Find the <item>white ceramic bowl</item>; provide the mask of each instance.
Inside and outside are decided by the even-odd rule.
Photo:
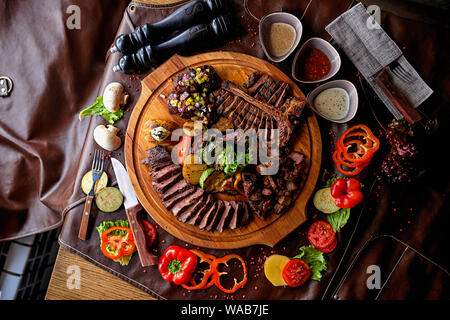
[[[318,37],[314,37],[307,40],[301,47],[297,52],[294,58],[292,69],[292,77],[297,81],[303,83],[316,83],[325,81],[329,79],[335,75],[339,71],[341,64],[341,59],[339,54],[333,46],[328,42]],[[318,80],[310,81],[312,80],[303,79],[298,73],[298,64],[301,63],[301,57],[307,50],[312,48],[319,49],[325,54],[326,54],[331,64],[331,68],[328,74],[324,77]]]
[[[299,19],[295,16],[291,14],[284,12],[276,12],[264,16],[260,21],[259,26],[259,40],[266,56],[270,60],[274,62],[280,62],[287,58],[295,49],[298,45],[300,41],[302,35],[303,29],[302,24]],[[269,53],[265,45],[264,39],[270,25],[277,22],[284,23],[291,25],[296,31],[296,36],[293,44],[290,50],[284,55],[279,57],[273,56]]]
[[[344,123],[350,121],[355,115],[357,111],[358,107],[358,95],[356,87],[354,86],[352,82],[345,80],[334,80],[321,85],[313,90],[307,95],[306,99],[308,107],[312,109],[316,114],[325,119],[337,123]],[[323,91],[331,88],[339,88],[344,89],[347,93],[349,97],[349,108],[347,114],[344,118],[337,120],[328,118],[314,108],[314,101],[317,95]]]

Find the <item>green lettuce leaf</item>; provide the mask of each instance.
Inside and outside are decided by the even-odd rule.
[[[104,231],[110,228],[117,226],[125,227],[129,228],[129,222],[126,220],[117,220],[115,221],[103,221],[100,225],[96,227],[97,232],[98,231],[100,238],[100,248],[102,244],[101,237],[101,236]],[[115,260],[113,260],[117,262],[124,266],[129,264],[133,254],[129,254],[131,255],[124,256],[119,259]],[[112,233],[119,235],[124,235],[127,233],[124,231],[117,230]]]
[[[328,221],[333,228],[335,232],[340,232],[340,230],[347,222],[350,216],[350,209],[348,208],[343,208],[327,216]]]
[[[113,124],[117,121],[121,119],[123,117],[124,113],[123,109],[120,109],[116,112],[111,112],[106,109],[103,103],[103,96],[99,96],[96,100],[94,104],[80,112],[79,117],[80,121],[83,116],[94,115],[98,115],[103,116],[103,118],[111,124]]]
[[[327,271],[327,264],[323,252],[318,251],[314,246],[311,245],[307,246],[302,246],[300,249],[301,253],[292,258],[295,259],[301,259],[306,262],[309,266],[311,270],[311,279],[318,281],[320,281],[322,277],[322,271]]]

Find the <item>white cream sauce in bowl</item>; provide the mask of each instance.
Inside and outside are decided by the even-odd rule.
[[[307,99],[308,106],[321,117],[327,120],[338,123],[344,123],[352,119],[356,113],[358,106],[358,97],[356,87],[350,82],[346,80],[336,80],[325,83],[313,90],[308,94]]]

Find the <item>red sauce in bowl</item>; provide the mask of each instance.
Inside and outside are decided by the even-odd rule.
[[[303,56],[299,65],[300,70],[299,74],[303,79],[311,81],[315,81],[320,79],[324,77],[330,72],[331,68],[331,63],[327,55],[320,50],[315,48],[312,48],[305,52]]]

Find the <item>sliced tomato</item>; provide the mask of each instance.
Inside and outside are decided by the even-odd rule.
[[[181,166],[182,165],[184,164],[184,160],[189,153],[191,145],[192,139],[192,137],[188,135],[183,135],[180,140],[177,146],[178,158],[178,162]]]
[[[157,232],[155,227],[152,223],[147,220],[142,220],[142,223],[145,235],[146,235],[146,242],[148,247],[150,247],[155,243],[157,236]]]
[[[297,287],[301,285],[306,282],[309,278],[311,274],[310,268],[306,262],[300,259],[291,259],[284,267],[282,273],[283,278],[287,285],[291,287]]]
[[[331,245],[335,238],[335,233],[331,225],[325,221],[319,220],[311,225],[308,231],[308,239],[315,248],[319,249],[323,249]]]
[[[329,253],[331,252],[336,248],[337,244],[337,239],[335,238],[333,242],[327,247],[322,249],[316,249],[319,251],[325,253]]]

